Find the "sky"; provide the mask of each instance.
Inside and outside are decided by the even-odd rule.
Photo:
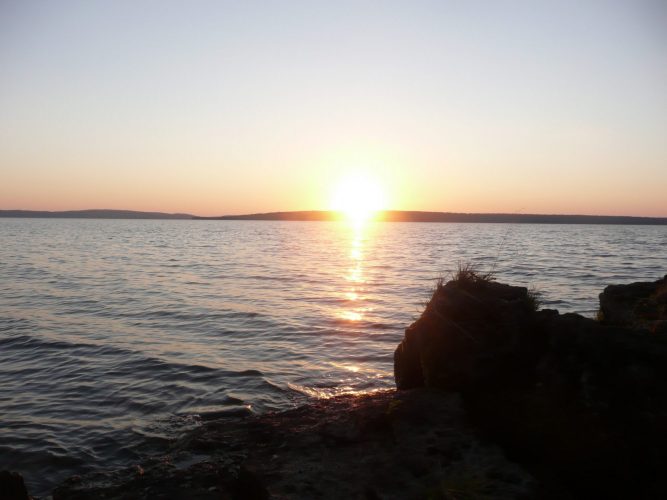
[[[406,210],[667,216],[667,3],[662,0],[492,1],[204,1],[64,1],[0,0],[0,209],[62,210],[96,208],[147,210],[213,215],[330,208],[340,179],[362,176],[383,192],[384,208]]]

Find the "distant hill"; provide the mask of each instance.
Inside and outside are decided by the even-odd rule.
[[[189,214],[173,214],[157,212],[147,212],[124,210],[96,209],[89,209],[87,210],[65,211],[40,211],[18,210],[0,210],[0,217],[31,218],[84,218],[107,219],[191,219],[194,217]]]
[[[378,214],[377,220],[389,222],[432,222],[489,223],[525,223],[548,224],[616,224],[639,225],[667,225],[667,217],[648,217],[589,215],[563,215],[483,213],[426,212],[422,211],[386,211]],[[56,211],[0,210],[0,217],[43,218],[89,218],[112,219],[143,219],[218,220],[262,220],[285,221],[331,221],[340,220],[345,217],[337,211],[301,211],[279,212],[238,215],[227,215],[211,217],[202,217],[189,214],[176,213],[146,212],[122,210],[91,209],[93,210]]]
[[[263,220],[286,221],[329,221],[340,220],[345,217],[338,212],[332,211],[291,211],[287,212],[276,212],[240,215],[229,215],[209,217],[203,217],[195,216],[194,219],[213,220]]]
[[[667,217],[646,217],[591,215],[553,215],[529,214],[477,213],[430,212],[416,211],[385,211],[378,214],[377,220],[391,222],[433,222],[490,223],[514,223],[589,224],[617,224],[640,225],[667,225]],[[340,213],[328,211],[295,211],[291,212],[276,212],[255,214],[212,217],[193,217],[197,219],[230,220],[270,220],[293,221],[326,221],[339,220],[343,217]]]

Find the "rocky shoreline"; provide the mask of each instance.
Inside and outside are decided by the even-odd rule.
[[[395,354],[395,375],[398,389],[364,396],[347,396],[317,401],[294,410],[240,418],[222,418],[204,423],[175,442],[169,454],[121,470],[72,477],[54,489],[53,499],[131,498],[200,499],[210,498],[251,499],[280,498],[440,499],[599,498],[667,498],[667,389],[667,276],[657,282],[608,286],[601,295],[599,320],[537,308],[537,298],[525,288],[502,284],[464,268],[451,282],[439,284],[421,317],[407,331]],[[29,498],[20,475],[0,472],[0,499]]]

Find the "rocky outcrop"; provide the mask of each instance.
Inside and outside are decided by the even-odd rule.
[[[0,499],[5,500],[30,500],[23,478],[19,473],[2,470],[0,473]]]
[[[536,343],[542,340],[530,333],[542,318],[535,315],[535,301],[529,296],[527,288],[510,286],[479,278],[472,274],[466,278],[439,286],[419,319],[406,330],[404,339],[395,351],[394,360],[394,370],[397,387],[403,389],[424,386],[456,391],[497,381],[499,375],[506,377],[534,359]]]
[[[520,462],[543,483],[560,490],[559,496],[566,498],[658,498],[667,495],[667,483],[661,479],[667,458],[667,338],[634,327],[635,319],[614,324],[550,310],[537,311],[526,288],[504,285],[468,273],[461,278],[439,286],[421,317],[406,330],[405,336],[395,353],[395,375],[398,388],[432,387],[461,393],[469,416],[483,434],[502,446],[510,458]],[[628,285],[652,300],[661,288],[663,280],[649,286]],[[622,287],[616,288],[607,296],[624,296]]]
[[[658,334],[667,334],[667,275],[657,282],[639,282],[626,285],[611,285],[606,287],[599,297],[600,301],[600,320],[606,324],[642,328]]]

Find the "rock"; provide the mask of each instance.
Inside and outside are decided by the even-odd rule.
[[[394,353],[394,369],[397,388],[404,389],[423,386],[440,388],[453,391],[460,391],[472,386],[495,380],[499,373],[509,374],[508,367],[519,368],[533,354],[534,346],[530,345],[540,340],[529,332],[541,318],[534,314],[534,304],[530,299],[526,288],[506,285],[487,280],[475,280],[453,281],[438,287],[421,317],[406,330],[404,339]]]
[[[19,473],[4,470],[0,472],[0,499],[5,500],[30,500],[23,478]]]
[[[577,498],[641,498],[656,490],[667,498],[667,489],[658,480],[667,463],[667,337],[653,335],[643,328],[636,328],[648,317],[652,321],[659,316],[665,280],[650,284],[637,284],[605,290],[607,310],[614,304],[632,304],[632,315],[621,315],[624,321],[597,321],[574,314],[561,315],[553,310],[536,311],[525,288],[504,285],[477,278],[457,280],[438,286],[421,317],[408,328],[394,355],[397,388],[434,387],[462,393],[467,414],[485,436],[500,444],[510,458],[516,460],[537,476],[543,485],[558,485],[559,495]]]
[[[236,478],[229,485],[232,497],[232,498],[240,500],[265,500],[269,498],[269,494],[264,485],[262,480],[254,471],[250,470],[244,466],[242,466],[239,471]]]
[[[603,322],[610,325],[627,326],[635,328],[645,328],[654,333],[667,334],[667,275],[657,282],[640,282],[624,285],[611,285],[606,287],[599,297],[600,303],[600,315]]]
[[[216,461],[204,460],[184,469],[180,469],[174,466],[168,456],[161,459],[150,459],[144,464],[111,471],[90,473],[80,477],[68,479],[55,488],[52,495],[53,500],[91,500],[100,498],[113,499],[169,499],[180,500],[221,498],[215,491],[223,479],[231,479],[231,474]],[[138,475],[139,466],[143,473]]]

